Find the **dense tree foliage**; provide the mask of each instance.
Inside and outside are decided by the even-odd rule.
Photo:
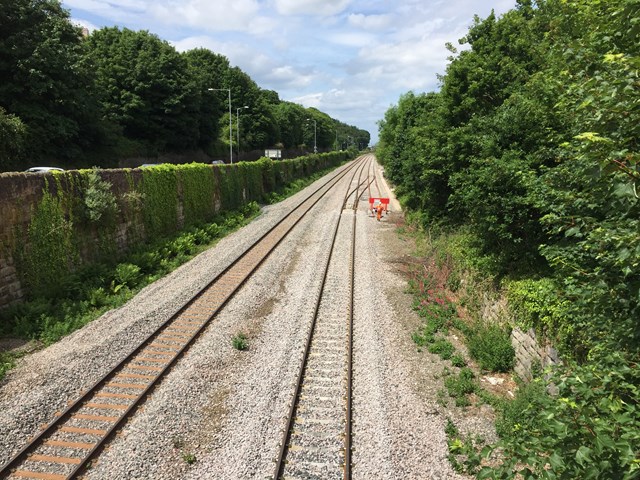
[[[218,158],[228,156],[230,136],[233,150],[259,150],[271,147],[298,149],[313,147],[313,130],[309,135],[308,118],[317,120],[317,146],[322,151],[350,145],[368,146],[369,133],[338,121],[319,111],[281,101],[277,92],[262,89],[240,68],[231,66],[227,58],[204,49],[179,53],[169,43],[146,31],[133,31],[114,27],[97,30],[84,39],[80,28],[71,25],[67,11],[62,8],[59,0],[0,0],[0,114],[0,170],[22,169],[39,160],[47,160],[68,168],[91,165],[98,161],[104,166],[115,166],[119,158],[199,151]],[[237,127],[241,129],[241,145],[237,145]],[[231,120],[229,114],[228,89],[231,90]],[[335,142],[338,130],[345,143]]]
[[[194,112],[196,102],[195,83],[189,75],[186,59],[180,56],[171,45],[144,31],[136,32],[126,29],[120,30],[115,27],[97,30],[87,39],[88,60],[96,72],[96,89],[104,117],[121,128],[124,136],[146,142],[152,150],[164,151],[168,149],[188,149],[196,146],[199,139],[199,130]]]
[[[68,20],[68,14],[56,0],[0,0],[0,106],[24,127],[25,149],[15,149],[16,145],[4,144],[0,147],[0,168],[17,166],[21,158],[16,155],[19,150],[26,156],[67,159],[77,155],[82,147],[96,141],[97,119],[96,104],[91,93],[92,75],[85,62],[80,29],[71,25]]]
[[[556,372],[561,398],[527,406],[515,436],[499,445],[510,459],[500,468],[482,470],[481,478],[511,478],[513,468],[523,469],[523,478],[633,478],[640,474],[638,451],[640,424],[637,381],[640,356],[640,175],[638,145],[640,118],[639,71],[640,0],[520,0],[516,8],[499,17],[477,18],[462,42],[468,46],[459,54],[451,47],[452,57],[437,93],[403,95],[380,123],[379,155],[407,207],[418,213],[424,227],[469,228],[483,251],[492,261],[494,275],[526,280],[528,299],[544,307],[546,322],[536,325],[560,347],[571,369]]]

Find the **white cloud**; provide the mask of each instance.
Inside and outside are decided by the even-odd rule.
[[[313,74],[295,70],[293,66],[287,65],[273,67],[265,76],[270,85],[293,89],[303,88],[309,86],[315,77]]]
[[[331,34],[327,36],[327,40],[333,43],[349,47],[361,47],[372,44],[375,40],[375,36],[370,34],[365,33],[351,32],[346,32],[342,33],[337,33]]]
[[[206,0],[191,0],[187,1],[157,1],[150,6],[149,12],[158,19],[166,23],[174,23],[215,31],[244,30],[248,29],[249,25],[257,20],[260,9],[259,4],[256,0],[217,0],[213,2]]]
[[[366,30],[379,31],[393,25],[394,17],[391,15],[386,14],[378,15],[352,14],[348,16],[348,23],[353,26]]]
[[[220,42],[209,36],[188,37],[188,38],[172,43],[178,51],[186,51],[196,48],[206,48],[229,59],[231,65],[239,65],[262,88],[272,89],[279,91],[286,89],[299,89],[304,88],[311,84],[317,79],[318,75],[312,68],[286,64],[282,59],[274,58],[263,52],[258,52],[255,48],[244,43],[228,42]]]
[[[114,11],[143,12],[146,10],[149,3],[147,0],[64,0],[65,6],[94,12],[97,10],[101,12],[110,9]]]
[[[345,10],[351,2],[351,0],[274,0],[278,13],[285,15],[294,15],[329,16],[337,15]]]
[[[436,73],[443,73],[446,66],[448,53],[443,46],[446,40],[438,37],[416,41],[383,44],[370,48],[361,49],[357,58],[352,61],[345,67],[347,72],[353,76],[360,78],[365,77],[388,88],[399,89],[426,90],[433,89],[437,83]]]

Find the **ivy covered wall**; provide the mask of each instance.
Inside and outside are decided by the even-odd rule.
[[[276,190],[295,180],[348,160],[348,152],[332,152],[276,162],[264,158],[256,162],[227,165],[188,164],[184,165],[167,164],[135,169],[65,171],[42,175],[15,173],[0,174],[0,308],[30,296],[55,293],[56,289],[65,289],[65,277],[79,266],[107,258],[117,259],[119,254],[149,239],[172,234],[188,226],[206,222],[222,211],[233,210],[252,201],[261,201],[266,194]]]

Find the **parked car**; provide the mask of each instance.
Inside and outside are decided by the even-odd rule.
[[[222,164],[226,163],[222,160],[213,160],[211,163],[215,165]]]
[[[52,171],[64,171],[64,169],[57,167],[47,167],[43,166],[41,167],[32,167],[26,170],[26,172],[33,173],[44,173]]]

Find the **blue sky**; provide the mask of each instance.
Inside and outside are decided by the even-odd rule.
[[[63,6],[69,10],[73,21],[93,29],[114,25],[135,30],[147,30],[172,44],[180,51],[203,47],[226,56],[232,65],[240,67],[262,88],[278,91],[281,99],[316,108],[341,121],[369,131],[375,144],[378,137],[377,123],[391,105],[396,104],[401,94],[411,90],[417,93],[438,90],[437,74],[444,73],[449,53],[444,46],[447,41],[457,45],[457,40],[465,35],[476,14],[483,18],[493,10],[499,15],[514,7],[515,0],[187,0],[63,0]]]

